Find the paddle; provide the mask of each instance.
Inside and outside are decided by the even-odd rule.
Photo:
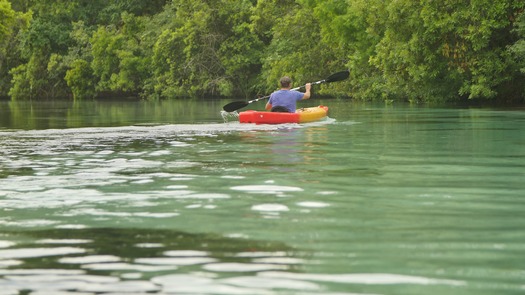
[[[251,103],[264,99],[270,98],[270,94],[253,100],[247,101],[237,101],[229,103],[223,106],[223,110],[227,112],[232,112],[238,110],[247,106]],[[348,70],[344,71],[338,72],[331,75],[326,79],[311,83],[313,85],[324,83],[328,83],[340,81],[347,79],[349,76],[349,71]],[[305,87],[305,85],[291,89],[292,90],[298,90]]]

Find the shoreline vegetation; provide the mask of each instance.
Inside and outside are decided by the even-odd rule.
[[[84,99],[115,97],[139,97],[143,99],[254,97],[267,94],[276,89],[278,78],[288,74],[298,85],[317,80],[331,73],[346,69],[350,69],[350,78],[346,81],[314,88],[314,95],[389,102],[406,101],[411,102],[517,104],[525,104],[525,2],[509,0],[438,1],[392,0],[194,0],[111,1],[93,0],[0,0],[0,98],[15,100],[30,99],[34,100],[55,98]]]

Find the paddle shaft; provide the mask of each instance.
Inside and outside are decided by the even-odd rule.
[[[247,104],[249,104],[260,100],[265,99],[270,97],[270,95],[266,95],[268,96],[265,96],[255,99],[248,101]],[[289,90],[294,91],[295,91],[300,89],[306,86],[304,85],[299,87],[297,87]],[[315,84],[320,84],[316,82]],[[314,83],[311,84],[314,85]]]
[[[255,99],[251,100],[247,102],[246,101],[246,105],[250,104],[251,103],[256,102],[260,100],[269,98],[271,96],[269,95]],[[312,81],[311,85],[317,85],[325,82],[327,80],[319,80],[321,81],[313,82]],[[290,89],[291,91],[295,91],[305,87],[306,85],[307,84],[303,85],[302,86]]]

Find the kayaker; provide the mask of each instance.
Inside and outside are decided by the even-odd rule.
[[[295,90],[291,90],[292,81],[290,77],[284,75],[280,80],[281,89],[276,91],[271,94],[265,108],[266,110],[270,110],[273,112],[289,112],[294,113],[296,110],[296,102],[303,99],[309,99],[311,95],[310,91],[311,87],[311,83],[307,83],[305,86],[305,92],[303,93]]]

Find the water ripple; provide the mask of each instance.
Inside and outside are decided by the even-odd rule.
[[[280,272],[266,272],[258,274],[264,277],[271,278],[284,278],[300,280],[305,280],[331,282],[353,284],[369,284],[380,285],[403,284],[409,284],[428,285],[433,284],[444,285],[459,286],[466,285],[466,282],[457,280],[434,279],[423,277],[392,274],[377,273],[357,274],[304,274]]]
[[[287,186],[269,185],[245,185],[243,186],[235,186],[230,188],[233,190],[242,191],[252,193],[278,194],[281,194],[285,192],[299,192],[303,191],[303,189],[298,187]]]
[[[0,259],[12,259],[29,258],[36,257],[55,256],[73,254],[85,253],[86,251],[85,249],[73,247],[59,247],[55,248],[32,248],[10,249],[0,249]]]
[[[289,208],[287,206],[280,204],[261,204],[257,205],[253,205],[251,209],[255,211],[270,212],[284,212],[289,211]]]

